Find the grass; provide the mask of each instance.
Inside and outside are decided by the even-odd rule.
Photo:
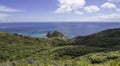
[[[0,66],[120,66],[120,47],[119,38],[120,40],[118,33],[119,35],[119,30],[116,32],[112,30],[114,32],[107,31],[110,32],[108,36],[107,34],[108,33],[104,31],[102,32],[96,34],[90,35],[80,38],[77,37],[73,39],[62,39],[54,37],[55,38],[38,38],[27,36],[20,35],[16,34],[12,34],[0,32]],[[103,32],[104,32],[106,33],[104,34]],[[112,35],[113,37],[110,36]],[[116,35],[113,35],[114,34]],[[92,38],[94,39],[91,39]]]

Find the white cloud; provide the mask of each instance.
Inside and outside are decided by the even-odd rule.
[[[78,11],[74,11],[75,13],[79,15],[83,15],[85,13]]]
[[[107,0],[110,2],[120,2],[120,0]]]
[[[109,14],[97,14],[91,15],[83,18],[81,19],[85,19],[87,21],[88,20],[89,21],[93,21],[98,22],[96,21],[103,22],[119,22],[120,20],[120,13],[113,13]]]
[[[54,12],[57,13],[61,13],[68,12],[72,10],[70,7],[63,5],[61,5],[60,8],[59,8]]]
[[[86,3],[85,0],[58,0],[59,4],[58,5],[59,7],[60,8],[56,9],[55,13],[63,13],[67,12],[74,11],[78,10],[84,7],[85,3]],[[77,11],[77,13],[78,13],[78,12]]]
[[[115,10],[118,12],[120,12],[120,9],[118,8]]]
[[[12,16],[6,13],[3,12],[20,12],[24,10],[19,10],[11,8],[1,5],[0,6],[0,21],[6,21],[7,19],[7,17]]]
[[[105,15],[101,15],[97,18],[103,19],[110,20],[120,20],[120,13],[111,13],[113,14]]]
[[[83,9],[86,11],[90,13],[96,12],[100,10],[98,6],[92,5],[91,6],[87,6]]]
[[[1,6],[0,4],[0,12],[16,12],[21,11],[16,9],[15,9],[4,6]]]
[[[116,8],[116,5],[112,3],[108,2],[107,2],[102,5],[100,6],[103,8],[107,9],[111,9]]]
[[[4,21],[9,15],[10,17],[10,15],[2,13],[0,13],[0,21]]]

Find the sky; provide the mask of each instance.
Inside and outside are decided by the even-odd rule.
[[[120,0],[0,0],[0,22],[74,22],[72,21],[81,22],[120,22]]]

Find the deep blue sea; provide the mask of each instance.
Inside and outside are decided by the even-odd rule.
[[[105,23],[101,22],[103,23],[99,22],[32,22],[28,23],[30,22],[22,23],[23,22],[19,23],[21,22],[17,23],[0,23],[0,32],[3,32],[16,33],[24,35],[27,35],[35,37],[45,37],[46,33],[50,31],[55,31],[55,30],[60,32],[64,34],[66,36],[70,38],[80,35],[83,35],[81,36],[85,35],[92,34],[103,30],[115,28],[120,28],[120,23],[114,22],[110,23],[112,22],[105,22],[107,23],[103,22]]]

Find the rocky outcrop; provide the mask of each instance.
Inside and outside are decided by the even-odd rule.
[[[62,33],[57,31],[52,31],[54,32],[48,32],[46,36],[49,38],[54,38],[63,39],[67,39]]]

